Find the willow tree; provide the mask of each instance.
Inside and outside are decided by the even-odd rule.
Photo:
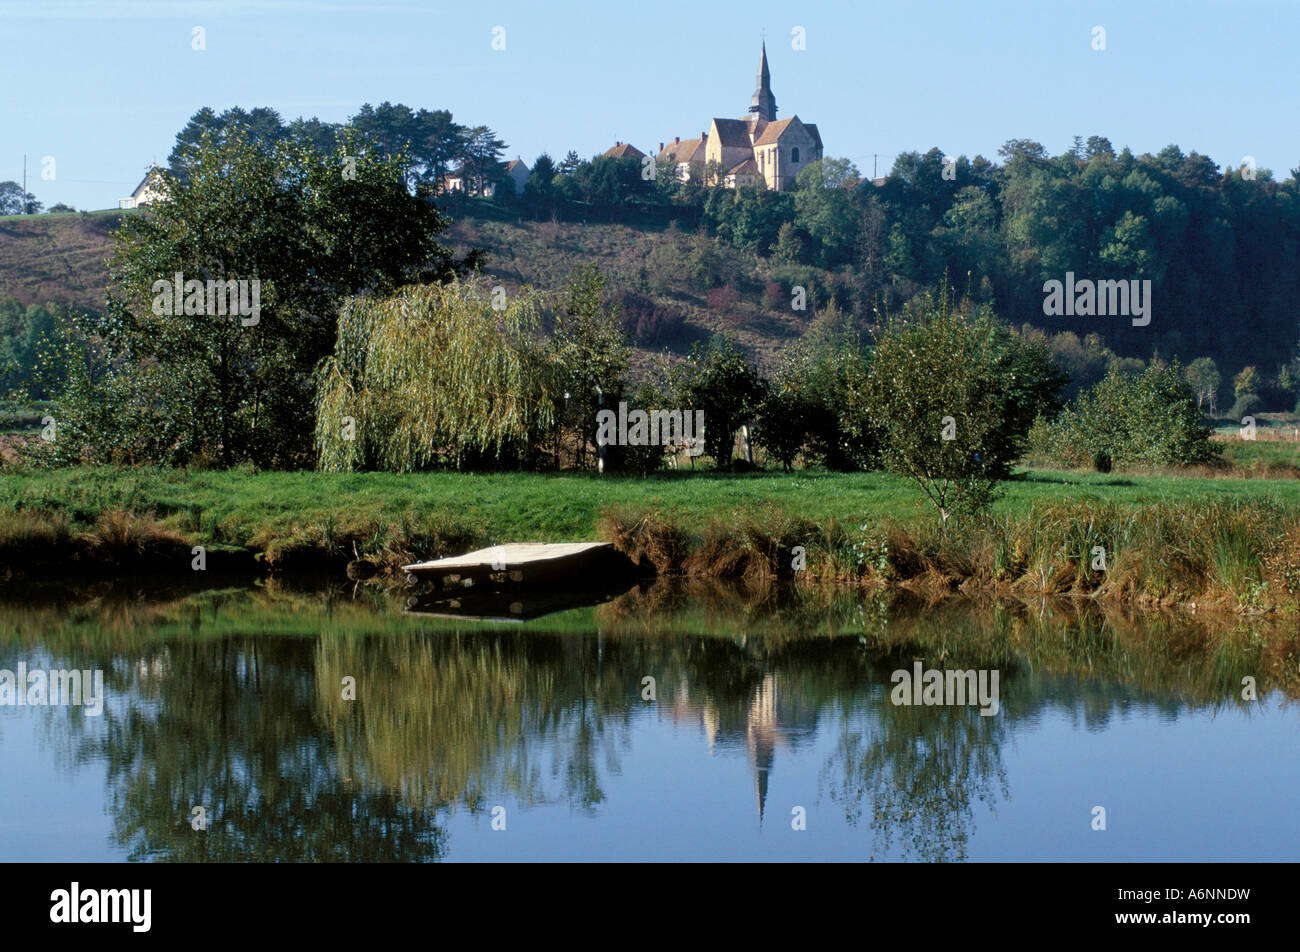
[[[316,378],[316,439],[319,467],[327,472],[374,468],[405,472],[451,463],[458,468],[481,459],[527,462],[556,423],[555,370],[539,337],[543,298],[527,291],[508,301],[479,282],[453,280],[449,284],[410,286],[387,298],[350,297],[341,308],[335,354],[320,363]]]

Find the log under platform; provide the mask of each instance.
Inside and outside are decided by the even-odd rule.
[[[447,587],[542,585],[568,590],[580,590],[613,578],[634,576],[637,570],[631,561],[611,544],[603,542],[576,543],[513,543],[485,548],[461,555],[403,566],[410,584],[429,581]]]

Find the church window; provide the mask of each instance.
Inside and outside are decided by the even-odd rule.
[[[800,161],[799,156],[799,151],[798,147],[792,147],[791,158],[792,163],[796,164]]]

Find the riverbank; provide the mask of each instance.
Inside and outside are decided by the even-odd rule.
[[[197,571],[195,547],[203,547],[203,571],[242,577],[313,572],[342,573],[353,560],[371,562],[380,582],[400,580],[399,565],[511,541],[604,539],[664,575],[910,587],[932,593],[986,591],[1072,595],[1142,604],[1180,605],[1248,612],[1294,611],[1300,603],[1300,481],[1034,471],[1004,485],[1005,495],[985,521],[945,530],[908,482],[883,474],[677,472],[643,479],[575,474],[345,474],[80,468],[7,474],[0,486],[0,578],[116,577],[133,574],[185,576]]]

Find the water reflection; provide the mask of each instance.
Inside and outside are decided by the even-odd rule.
[[[963,860],[984,810],[1010,798],[1004,751],[1020,725],[1061,710],[1094,731],[1135,707],[1176,718],[1194,710],[1240,707],[1242,677],[1295,698],[1296,637],[1255,621],[1207,622],[1065,610],[1055,606],[890,603],[858,594],[658,586],[627,593],[605,604],[506,628],[404,615],[401,599],[270,589],[227,591],[148,601],[102,589],[69,605],[34,599],[0,604],[0,669],[25,659],[104,669],[109,699],[101,719],[66,711],[43,722],[47,737],[71,765],[103,764],[114,842],[126,857],[139,860],[430,861],[457,855],[448,827],[460,811],[478,817],[499,803],[595,820],[612,804],[626,813],[660,795],[654,788],[630,793],[618,778],[645,750],[657,729],[698,733],[709,752],[748,764],[750,823],[786,823],[768,804],[773,779],[785,768],[864,834],[861,857]],[[889,699],[889,673],[916,660],[945,668],[996,668],[1002,672],[1001,713],[981,718],[976,707],[895,706]],[[194,806],[205,808],[211,828],[199,835],[190,826]],[[675,769],[703,770],[665,759],[662,783],[673,783]],[[654,678],[655,700],[644,698],[646,677]]]

